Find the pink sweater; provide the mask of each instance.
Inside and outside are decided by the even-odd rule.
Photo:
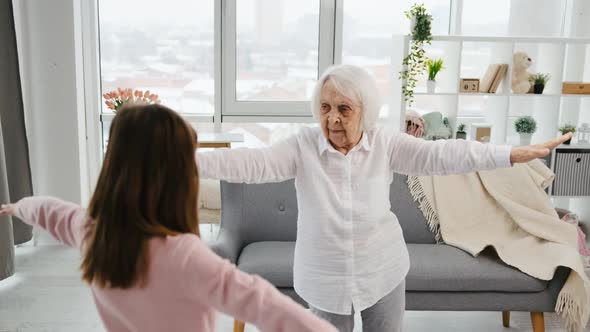
[[[302,332],[309,331],[337,331],[334,327],[313,315],[261,278],[240,272],[235,266],[217,256],[194,234],[184,234],[162,238],[152,238],[149,244],[150,264],[146,288],[115,289],[91,287],[97,309],[108,331],[215,331],[215,316],[217,310],[239,319],[253,324],[263,331],[279,332],[284,331]],[[40,226],[66,245],[80,249],[83,238],[84,224],[90,220],[84,209],[74,204],[47,197],[31,197],[20,200],[16,205],[16,216],[28,223]]]

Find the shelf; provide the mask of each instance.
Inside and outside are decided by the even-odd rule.
[[[459,92],[461,93],[451,92],[437,92],[433,93],[421,92],[415,92],[414,95],[417,96],[452,96],[456,95],[465,96],[496,96],[494,97],[507,96],[521,98],[548,98],[571,97],[590,97],[590,94],[517,94],[509,93],[511,94],[501,93],[483,93],[481,92],[475,93]]]
[[[567,97],[574,97],[572,98],[579,97],[590,97],[590,94],[563,94],[560,96]]]
[[[482,96],[501,97],[505,97],[509,95],[505,93],[488,93],[480,92],[476,93],[460,92],[459,95],[462,96]]]
[[[525,43],[557,43],[580,44],[590,44],[590,38],[577,38],[555,37],[542,37],[520,36],[509,37],[497,36],[466,36],[462,35],[458,36],[452,35],[436,35],[432,37],[432,41],[454,41],[477,42],[502,42]]]
[[[565,145],[567,144],[562,144],[555,148],[558,149],[590,149],[590,144],[573,144]]]
[[[450,96],[457,95],[457,93],[455,92],[437,92],[433,93],[423,92],[415,92],[414,95],[417,96]]]
[[[496,97],[503,96],[508,96],[507,94],[503,93],[480,93],[482,92],[474,93],[468,93],[460,92],[462,93],[450,92],[437,92],[433,93],[421,92],[415,92],[414,95],[417,96],[453,96],[457,95],[462,96],[492,96]]]
[[[544,98],[542,97],[549,98],[557,98],[561,97],[561,94],[510,94],[510,97],[525,98]]]

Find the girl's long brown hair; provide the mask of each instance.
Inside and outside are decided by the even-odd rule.
[[[198,234],[198,209],[197,205],[199,182],[195,154],[197,139],[195,131],[175,112],[163,106],[157,105],[133,105],[119,110],[111,123],[108,147],[95,191],[89,205],[88,214],[93,221],[88,224],[81,267],[84,281],[103,287],[127,288],[137,285],[144,286],[149,265],[148,242],[149,238],[188,233]]]

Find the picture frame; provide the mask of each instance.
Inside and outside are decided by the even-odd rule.
[[[461,78],[460,81],[460,92],[465,93],[477,93],[479,92],[479,88],[480,80],[477,78]]]
[[[488,123],[475,123],[471,125],[471,139],[474,140],[484,143],[489,143],[491,139],[491,137],[493,125]]]

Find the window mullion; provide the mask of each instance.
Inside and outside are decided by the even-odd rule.
[[[450,10],[449,29],[448,33],[451,35],[458,35],[462,34],[462,18],[463,4],[463,0],[450,0]]]
[[[335,8],[334,31],[334,64],[341,64],[342,62],[343,35],[343,24],[344,0],[335,0]]]
[[[322,74],[325,69],[334,64],[337,56],[335,39],[336,25],[335,26],[336,18],[336,4],[337,0],[321,0],[320,5],[319,28],[319,43],[318,76]]]
[[[225,24],[223,19],[224,10],[226,7],[226,0],[222,0],[218,1],[215,1],[214,8],[214,114],[213,119],[215,132],[220,132],[221,130],[223,99],[223,73],[222,69],[223,57],[223,24]]]
[[[236,0],[221,0],[224,5],[221,9],[221,25],[222,29],[221,52],[221,81],[220,86],[222,90],[221,108],[221,113],[220,122],[223,122],[223,116],[236,109],[236,70],[237,72],[236,63],[236,32],[237,28],[236,11]]]

